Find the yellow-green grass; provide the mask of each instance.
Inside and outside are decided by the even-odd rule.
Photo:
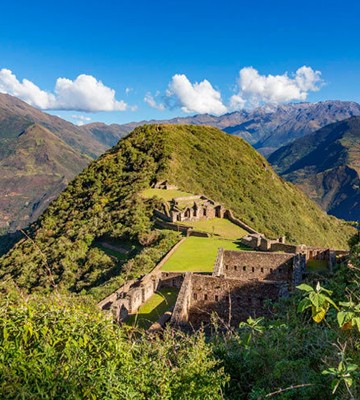
[[[192,222],[181,222],[181,224],[189,226],[199,231],[210,233],[227,239],[233,239],[233,240],[241,238],[249,234],[245,230],[229,221],[228,219],[216,218],[209,220],[204,220]]]
[[[307,265],[306,267],[307,271],[312,272],[323,272],[328,270],[328,261],[324,260],[316,260],[312,259],[307,261]]]
[[[151,296],[146,303],[141,306],[136,314],[128,316],[130,317],[126,320],[126,325],[133,326],[137,326],[146,329],[150,327],[152,323],[156,322],[163,314],[175,305],[178,293],[178,289],[174,288],[162,288]]]
[[[158,189],[150,188],[141,192],[141,196],[144,198],[150,198],[157,197],[164,200],[165,201],[169,201],[173,199],[178,197],[193,196],[193,194],[186,192],[178,190],[172,190]]]
[[[219,248],[223,248],[227,250],[250,250],[243,246],[238,242],[230,240],[214,238],[188,237],[179,247],[173,255],[169,259],[162,268],[163,271],[168,271],[185,272],[189,271],[194,272],[212,272],[214,267],[216,256]]]

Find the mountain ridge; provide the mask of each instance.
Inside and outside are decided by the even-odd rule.
[[[36,123],[29,126],[19,134],[10,152],[0,161],[0,165],[2,173],[0,177],[0,191],[2,195],[0,202],[0,228],[10,227],[12,231],[21,228],[36,220],[49,203],[66,187],[67,183],[91,161],[90,157],[78,153],[54,134],[40,124]]]
[[[135,127],[150,123],[209,125],[223,130],[228,133],[241,137],[246,140],[265,156],[278,148],[296,139],[312,132],[330,123],[345,119],[355,115],[360,115],[360,106],[357,102],[333,100],[328,100],[315,103],[294,103],[283,105],[265,105],[252,110],[235,111],[218,117],[207,114],[202,114],[186,117],[180,117],[164,120],[155,120],[135,122],[124,124],[88,124],[83,126],[98,136],[104,135],[102,139],[115,146],[117,140],[132,131]]]
[[[360,220],[360,117],[352,117],[352,118],[331,124],[311,134],[297,140],[291,144],[280,148],[269,157],[269,161],[284,178],[296,184],[325,210],[334,215],[349,220]]]

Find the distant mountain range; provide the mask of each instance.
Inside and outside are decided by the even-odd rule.
[[[294,183],[306,193],[329,213],[343,219],[360,221],[360,117],[353,117],[346,120],[331,124],[311,134],[297,140],[290,144],[279,149],[269,157],[269,161],[284,178]]]
[[[250,111],[240,111],[227,114],[217,117],[206,114],[160,121],[156,120],[138,122],[121,125],[114,124],[110,125],[99,123],[85,125],[86,129],[92,133],[99,141],[109,146],[115,145],[119,139],[130,132],[136,127],[148,123],[190,124],[197,125],[209,125],[214,126],[228,133],[241,137],[250,143],[261,153],[267,156],[280,147],[317,130],[331,123],[355,116],[360,116],[360,105],[354,102],[338,101],[325,101],[316,103],[302,103],[273,106],[266,105]]]
[[[0,94],[0,208],[0,230],[15,230],[26,226],[37,218],[47,206],[51,200],[55,198],[72,179],[94,159],[111,147],[136,127],[148,123],[160,123],[206,125],[212,125],[229,133],[243,138],[264,154],[268,154],[280,147],[319,128],[332,122],[344,119],[354,115],[360,115],[360,105],[353,102],[327,101],[313,104],[309,103],[292,104],[280,106],[264,106],[251,111],[240,111],[217,117],[209,115],[199,115],[162,121],[143,121],[120,125],[116,124],[91,123],[80,127],[53,115],[47,114],[10,95]]]

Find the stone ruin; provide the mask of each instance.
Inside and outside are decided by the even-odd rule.
[[[209,199],[204,196],[191,196],[187,197],[182,197],[173,199],[171,203],[170,217],[172,222],[192,221],[207,220],[218,218],[224,218],[225,211],[226,211],[222,205],[213,201]]]
[[[158,290],[165,287],[174,287],[180,289],[178,297],[172,314],[167,313],[171,323],[184,329],[197,329],[203,324],[208,325],[214,312],[224,324],[231,326],[236,325],[250,316],[257,317],[267,315],[271,312],[271,303],[287,295],[301,282],[305,269],[305,256],[300,254],[280,254],[259,252],[231,251],[219,249],[214,269],[212,274],[164,272],[160,270],[161,266],[157,268],[140,280],[131,282],[125,285],[98,305],[104,309],[111,309],[116,320],[121,323],[131,314],[135,314],[139,308],[143,304]]]
[[[248,247],[265,252],[283,252],[295,254],[304,254],[307,262],[309,260],[320,260],[327,261],[328,269],[331,271],[336,264],[343,262],[345,258],[349,255],[349,251],[345,250],[336,250],[328,248],[303,245],[293,245],[285,243],[285,237],[282,237],[276,240],[267,239],[264,235],[257,233],[252,233],[242,238],[241,243]]]
[[[250,316],[254,317],[265,316],[271,312],[271,304],[281,298],[286,296],[302,281],[308,259],[326,260],[330,271],[337,262],[341,262],[348,255],[347,251],[301,245],[286,244],[285,236],[273,241],[250,227],[240,220],[234,217],[233,213],[205,196],[200,195],[175,198],[168,203],[163,203],[163,210],[155,210],[159,226],[182,231],[188,236],[190,230],[192,234],[204,235],[180,223],[184,221],[195,221],[216,218],[226,218],[249,233],[241,239],[242,244],[257,251],[230,251],[219,249],[213,274],[165,272],[160,269],[185,239],[181,240],[150,273],[140,279],[128,282],[98,304],[103,310],[111,310],[116,321],[121,323],[131,314],[135,314],[141,306],[157,291],[162,288],[171,287],[180,289],[174,309],[162,316],[158,322],[153,325],[154,330],[158,330],[160,325],[168,322],[184,329],[196,329],[203,325],[209,324],[214,313],[226,326],[235,326]],[[153,186],[160,189],[179,189],[166,181]]]
[[[256,317],[269,315],[273,302],[285,297],[302,281],[305,270],[305,256],[300,254],[281,254],[256,252],[231,251],[219,249],[218,255],[212,275],[193,273],[186,273],[171,319],[171,323],[185,329],[196,329],[211,322],[212,315],[215,314],[225,326],[236,326],[242,321],[246,320],[249,316]]]
[[[216,218],[223,218],[227,219],[236,225],[240,227],[250,234],[258,234],[258,232],[234,216],[231,210],[225,208],[223,205],[212,200],[203,195],[190,195],[192,196],[177,197],[168,202],[162,204],[162,209],[157,209],[153,212],[157,218],[157,225],[162,228],[171,229],[187,233],[203,235],[203,232],[197,232],[185,225],[182,225],[181,222],[193,222],[203,220],[210,220]],[[205,235],[210,237],[210,234]]]

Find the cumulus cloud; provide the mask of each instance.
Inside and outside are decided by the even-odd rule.
[[[245,107],[246,103],[246,100],[241,97],[241,95],[232,95],[229,102],[229,111],[236,111],[241,110]]]
[[[110,111],[126,111],[129,107],[123,100],[117,101],[115,95],[115,90],[108,87],[91,75],[81,74],[74,81],[66,78],[58,78],[55,85],[55,89],[53,93],[42,90],[32,82],[26,79],[19,81],[12,71],[7,69],[0,69],[0,92],[9,94],[20,98],[31,105],[44,110],[73,110],[87,112]],[[131,106],[130,109],[135,109]]]
[[[157,91],[154,96],[150,93],[152,92],[147,92],[144,98],[144,102],[148,104],[151,107],[156,109],[160,111],[164,111],[166,107],[165,106],[164,104],[160,103],[157,102],[156,97],[158,97],[160,95],[160,91]]]
[[[127,104],[123,101],[117,101],[115,98],[115,90],[108,87],[91,75],[81,74],[74,81],[64,78],[57,78],[55,89],[56,97],[56,109],[63,109],[92,112],[101,111],[125,111],[127,108]]]
[[[76,120],[76,125],[81,126],[85,124],[86,123],[90,122],[92,119],[89,117],[82,115],[72,115],[71,118],[75,120]]]
[[[251,106],[255,106],[260,104],[269,103],[278,104],[293,101],[306,101],[309,91],[318,91],[321,87],[323,83],[320,71],[314,71],[311,67],[303,66],[297,70],[293,76],[289,76],[286,72],[282,75],[260,75],[258,71],[252,67],[246,67],[240,70],[238,79],[239,93],[231,97],[230,102],[242,108],[247,102]]]
[[[184,74],[177,74],[173,76],[166,92],[167,97],[175,99],[175,105],[180,106],[182,111],[186,113],[191,113],[193,112],[202,114],[207,113],[216,115],[220,115],[227,112],[227,108],[223,103],[220,92],[214,89],[210,82],[206,80],[192,84]]]
[[[32,82],[26,79],[24,79],[20,82],[12,72],[11,70],[7,69],[0,69],[0,92],[9,94],[20,98],[31,105],[43,109],[47,109],[52,108],[56,101],[54,95],[42,90]]]

